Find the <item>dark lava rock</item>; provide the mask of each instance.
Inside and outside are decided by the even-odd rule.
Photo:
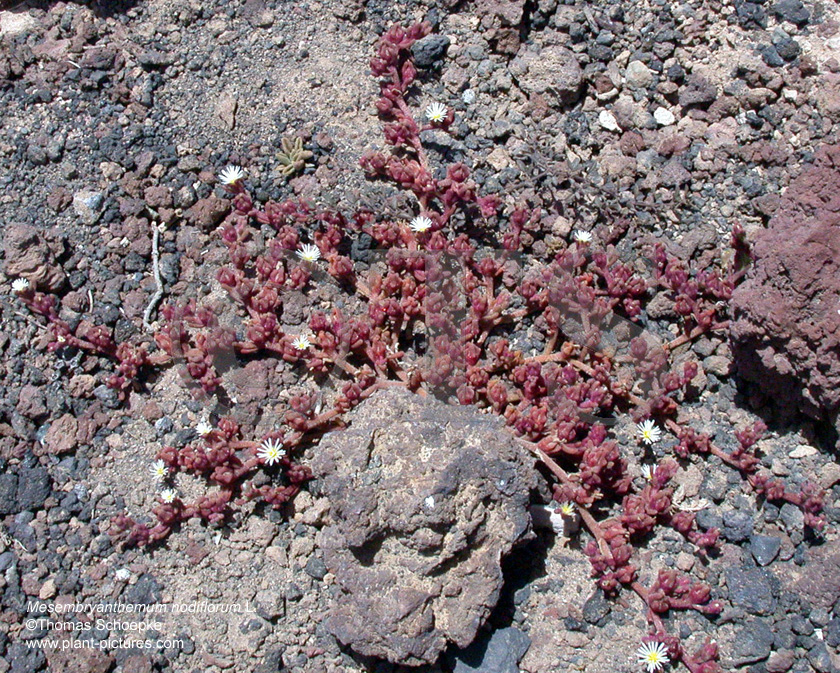
[[[779,35],[774,33],[773,40],[773,45],[780,57],[786,61],[791,61],[798,57],[801,52],[801,48],[798,42],[786,34],[778,30]]]
[[[829,146],[818,151],[813,165],[805,170],[788,188],[768,228],[759,233],[755,245],[757,260],[746,281],[735,290],[732,301],[734,316],[730,333],[737,372],[743,378],[754,383],[787,419],[800,410],[818,420],[828,419],[837,426],[840,407],[840,314],[840,198],[840,146]]]
[[[814,633],[814,628],[810,621],[801,615],[793,615],[791,618],[791,628],[794,633],[798,635],[810,635]]]
[[[18,474],[18,485],[16,499],[16,511],[33,511],[42,508],[45,501],[50,495],[52,488],[52,481],[47,469],[40,467],[33,468],[22,468]]]
[[[321,580],[326,576],[327,570],[323,560],[317,557],[310,557],[306,564],[304,569],[307,574],[314,579]]]
[[[736,631],[731,656],[735,665],[742,665],[765,660],[770,654],[774,639],[771,627],[761,620],[752,620]]]
[[[738,22],[744,29],[762,28],[766,28],[767,24],[767,14],[763,7],[759,4],[748,2],[736,2],[736,13]]]
[[[830,620],[829,611],[821,607],[817,607],[810,610],[808,617],[811,623],[818,627],[823,627],[827,626]]]
[[[130,586],[123,592],[122,597],[124,602],[128,603],[149,605],[161,601],[161,586],[152,575],[145,573],[139,577],[136,583]]]
[[[774,647],[777,649],[793,649],[796,645],[796,637],[792,630],[790,619],[785,618],[781,620],[776,621],[773,627],[774,633]]]
[[[535,478],[530,458],[505,428],[503,420],[480,414],[473,409],[448,405],[401,390],[391,389],[376,393],[351,412],[349,429],[325,437],[311,466],[331,504],[332,524],[324,529],[324,562],[335,576],[338,589],[326,625],[339,640],[361,654],[410,665],[434,663],[449,641],[462,648],[468,647],[497,602],[503,582],[500,562],[517,542],[530,537],[529,489]]]
[[[731,542],[740,542],[746,539],[752,534],[754,522],[751,514],[740,510],[729,510],[723,513],[723,528],[722,533],[725,539]]]
[[[774,46],[767,44],[757,46],[757,50],[766,64],[771,67],[779,67],[784,65],[784,61]]]
[[[17,496],[18,480],[17,475],[9,473],[0,474],[0,515],[16,513],[19,511],[16,505],[17,501]]]
[[[765,615],[772,614],[775,610],[777,602],[775,587],[775,578],[766,570],[759,568],[750,569],[736,568],[730,568],[725,571],[726,583],[729,590],[729,601],[733,606],[742,607],[752,614]]]
[[[582,611],[584,619],[591,624],[596,624],[608,614],[610,610],[610,604],[606,599],[602,591],[598,589],[590,596],[584,604]]]
[[[750,539],[750,551],[758,566],[765,566],[772,562],[778,554],[781,546],[781,539],[773,536],[753,535]]]
[[[716,510],[711,508],[705,508],[697,512],[695,520],[700,528],[705,531],[714,528],[721,529],[723,525],[722,517],[718,514]]]
[[[775,15],[781,19],[788,21],[799,26],[806,24],[810,18],[810,13],[805,7],[801,0],[781,0],[774,4],[772,9]]]
[[[447,36],[438,34],[431,34],[415,42],[411,48],[415,63],[418,67],[425,68],[430,67],[445,56],[447,50],[450,44],[450,40]]]
[[[0,554],[0,572],[3,572],[7,569],[14,563],[15,559],[14,554],[10,551],[6,551],[1,553]]]
[[[807,656],[808,660],[814,669],[819,673],[836,673],[837,669],[833,665],[831,657],[824,642],[817,642],[814,646],[809,649]]]
[[[828,646],[836,648],[840,646],[840,617],[835,617],[829,621],[825,634],[825,641]]]
[[[482,636],[471,645],[465,649],[448,654],[453,673],[520,673],[518,664],[530,646],[531,640],[526,634],[513,627],[507,627]]]
[[[41,670],[45,662],[45,657],[43,651],[38,648],[27,647],[27,644],[23,642],[15,642],[10,644],[6,652],[6,659],[9,664],[11,673],[30,673]]]

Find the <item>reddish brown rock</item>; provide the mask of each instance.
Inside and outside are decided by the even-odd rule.
[[[148,187],[144,192],[144,198],[147,205],[153,208],[171,207],[173,203],[173,199],[171,191],[166,186],[154,186],[152,187]]]
[[[78,421],[70,414],[65,414],[51,424],[44,439],[45,446],[51,454],[58,455],[69,452],[75,448],[77,444]]]
[[[229,210],[230,205],[228,201],[213,196],[200,200],[188,210],[184,214],[187,220],[205,231],[209,231],[220,223]]]
[[[39,387],[30,384],[26,384],[21,388],[18,401],[16,407],[17,411],[27,418],[34,419],[39,419],[47,414],[46,402],[43,390]]]
[[[738,375],[754,384],[782,413],[783,418],[789,418],[798,410],[816,419],[829,419],[836,424],[840,405],[840,241],[840,145],[819,150],[812,166],[793,182],[783,196],[768,228],[758,235],[755,245],[756,262],[747,279],[734,293],[731,338]]]
[[[810,605],[815,608],[825,608],[830,610],[840,595],[840,544],[836,540],[810,550],[808,561],[806,565],[796,569],[796,573],[786,579],[785,584],[789,584],[794,591],[800,595],[806,596]]]
[[[62,288],[66,280],[65,272],[56,262],[52,252],[37,230],[29,225],[11,224],[6,229],[4,237],[4,244],[6,260],[5,272],[10,277],[23,277],[39,289],[54,292]]]
[[[78,648],[56,649],[54,645],[45,645],[43,649],[46,656],[50,671],[54,673],[107,673],[115,663],[111,656],[100,650],[89,648]]]
[[[59,186],[54,188],[47,197],[46,202],[49,208],[53,210],[54,212],[59,213],[66,209],[72,202],[72,195],[64,186]]]

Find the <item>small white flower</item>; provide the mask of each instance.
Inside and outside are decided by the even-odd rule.
[[[232,185],[242,180],[245,175],[245,171],[239,166],[230,165],[225,168],[219,173],[218,177],[221,183],[225,185]]]
[[[431,228],[433,223],[431,219],[425,216],[421,215],[411,220],[409,226],[412,231],[416,233],[423,233],[427,231]]]
[[[131,571],[126,568],[119,568],[115,573],[115,579],[122,581],[127,581],[131,576]]]
[[[647,481],[651,481],[653,477],[655,470],[651,465],[645,464],[641,466],[641,473],[643,478]]]
[[[196,431],[199,436],[203,437],[207,437],[213,432],[213,428],[211,424],[205,420],[201,420],[196,426]]]
[[[573,239],[577,242],[583,244],[587,244],[592,242],[593,238],[592,234],[589,232],[580,230],[576,230],[573,235]]]
[[[292,341],[292,345],[295,349],[300,351],[304,351],[311,347],[312,345],[309,339],[304,335],[299,335]]]
[[[661,439],[662,434],[660,429],[655,424],[652,420],[649,419],[637,425],[637,428],[643,442],[649,445],[653,444]]]
[[[435,102],[426,107],[425,114],[426,118],[431,122],[439,123],[445,120],[447,116],[448,110],[446,106],[439,102]]]
[[[258,453],[258,457],[263,460],[266,464],[270,466],[277,462],[285,456],[286,452],[279,440],[271,439],[266,439],[260,446]]]
[[[574,503],[570,502],[565,502],[559,505],[559,510],[562,515],[568,517],[574,516],[576,513],[576,509]]]
[[[165,489],[160,492],[160,496],[163,502],[167,504],[171,504],[177,497],[177,492],[173,489]]]
[[[17,294],[22,294],[27,291],[30,287],[30,283],[27,279],[23,278],[16,278],[12,283],[12,290]]]
[[[154,478],[160,480],[165,479],[168,474],[168,468],[163,460],[157,460],[150,466],[149,471]]]
[[[663,666],[669,663],[669,659],[667,655],[667,650],[663,643],[656,642],[644,643],[637,651],[637,657],[640,663],[644,665],[649,673],[653,673],[663,668]]]
[[[302,260],[306,262],[314,262],[320,259],[321,255],[319,248],[313,244],[303,244],[296,254]]]

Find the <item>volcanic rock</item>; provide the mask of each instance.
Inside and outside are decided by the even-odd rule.
[[[813,165],[791,183],[767,229],[760,232],[754,246],[756,261],[745,282],[734,291],[730,336],[738,375],[754,384],[781,413],[783,418],[790,418],[798,410],[816,419],[827,419],[836,424],[840,405],[840,253],[840,145],[819,149]]]
[[[408,665],[432,664],[450,642],[462,648],[470,644],[496,604],[503,581],[500,562],[518,542],[530,537],[529,490],[536,477],[526,450],[507,432],[501,419],[483,415],[471,408],[451,406],[395,388],[374,394],[353,412],[349,429],[325,437],[311,466],[331,504],[331,523],[321,533],[326,568],[335,575],[339,589],[326,624],[335,636],[358,653]]]

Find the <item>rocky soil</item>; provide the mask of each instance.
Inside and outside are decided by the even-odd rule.
[[[614,603],[594,589],[579,533],[527,520],[524,506],[548,503],[548,488],[528,458],[508,453],[500,471],[518,475],[515,484],[494,490],[477,468],[475,498],[434,513],[440,535],[424,538],[427,513],[398,511],[423,496],[426,483],[483,458],[487,446],[460,443],[443,475],[421,471],[397,485],[398,431],[448,418],[446,440],[457,444],[468,428],[494,434],[488,417],[466,408],[433,412],[402,399],[403,426],[385,424],[376,400],[357,410],[346,437],[327,435],[304,459],[323,471],[284,513],[251,507],[222,529],[190,523],[153,550],[124,549],[108,535],[111,516],[149,513],[157,492],[148,468],[161,445],[185,446],[207,414],[231,411],[257,436],[273,428],[276,401],[316,385],[301,372],[274,362],[250,362],[232,370],[235,404],[193,398],[173,369],[162,370],[122,404],[105,385],[103,361],[77,352],[47,352],[43,326],[15,299],[10,283],[19,276],[60,295],[64,314],[112,326],[120,338],[145,334],[143,315],[154,292],[151,214],[160,222],[160,279],[166,297],[221,297],[213,278],[224,253],[213,231],[229,207],[213,176],[228,163],[243,165],[259,199],[300,196],[350,212],[363,203],[396,217],[410,211],[403,197],[365,180],[357,162],[363,151],[382,146],[368,64],[378,35],[392,23],[429,19],[437,31],[415,55],[430,70],[419,105],[440,101],[455,109],[454,137],[426,131],[433,158],[468,162],[482,189],[529,200],[552,214],[551,230],[533,251],[542,256],[577,228],[606,240],[613,228],[632,228],[702,265],[723,254],[733,225],[741,223],[762,258],[743,286],[733,333],[702,337],[684,348],[704,369],[698,398],[685,409],[687,419],[726,449],[735,446],[732,430],[763,417],[772,429],[759,445],[764,465],[795,484],[811,478],[827,490],[828,529],[821,540],[806,533],[799,509],[757,501],[737,473],[713,460],[681,468],[679,502],[697,510],[701,528],[721,527],[724,541],[720,555],[702,563],[675,532],[661,531],[642,547],[644,582],[671,566],[705,580],[728,607],[717,620],[680,613],[668,625],[690,644],[710,633],[719,643],[726,671],[826,673],[840,669],[840,472],[836,450],[838,331],[837,147],[840,137],[840,14],[835,4],[799,0],[563,3],[554,0],[419,1],[144,0],[118,3],[21,2],[0,12],[0,215],[3,249],[0,312],[0,671],[391,672],[428,660],[427,671],[502,673],[578,670],[593,673],[640,670],[634,654],[647,630],[640,603],[632,594]],[[387,572],[407,573],[431,601],[450,601],[452,589],[417,559],[450,553],[459,559],[477,538],[492,561],[472,557],[483,580],[468,602],[452,601],[452,622],[393,657],[394,630],[416,627],[417,596],[378,622],[351,621],[352,612],[387,590],[385,574],[365,583],[377,556],[357,558],[335,543],[347,535],[377,541]],[[154,632],[170,646],[64,650],[27,646],[51,634],[27,623],[31,604],[113,603],[239,605],[240,612],[165,614]],[[344,455],[344,479],[355,479],[366,449],[379,457],[390,500],[375,498],[376,482],[357,501],[343,501],[325,463]],[[279,173],[283,137],[300,137],[312,156],[291,180]],[[641,481],[641,454],[628,419],[613,428]],[[359,504],[382,509],[366,528],[346,513]],[[674,307],[659,301],[650,329],[664,331]],[[334,292],[299,298],[300,323],[309,304],[329,306]],[[785,298],[785,319],[766,321],[764,311],[781,310],[767,284]],[[93,621],[89,635],[99,639],[120,634]],[[196,495],[203,486],[185,479],[177,488]],[[466,524],[481,506],[480,535]],[[808,248],[819,263],[803,264],[799,251]],[[444,538],[444,528],[468,540]]]

